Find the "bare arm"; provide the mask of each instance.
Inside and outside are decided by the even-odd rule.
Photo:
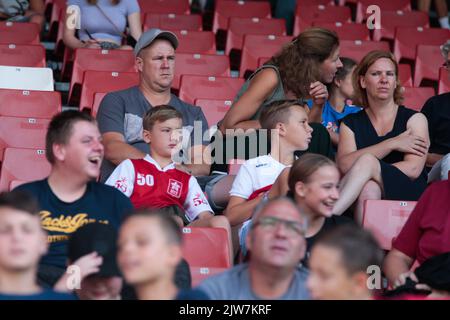
[[[72,49],[81,48],[100,48],[99,44],[96,41],[92,40],[85,42],[80,41],[75,35],[75,30],[76,32],[75,26],[73,22],[77,19],[76,14],[77,10],[71,14],[66,16],[64,26],[63,37],[63,41],[66,46]]]
[[[228,219],[231,226],[239,225],[240,224],[251,218],[253,211],[260,202],[264,194],[262,193],[255,198],[249,201],[243,198],[235,196],[231,196],[228,204],[224,214]]]
[[[352,130],[343,123],[342,123],[340,127],[340,133],[337,157],[336,157],[339,168],[344,174],[348,172],[353,165],[356,160],[362,155],[368,153],[373,155],[379,159],[383,158],[390,153],[393,149],[393,145],[391,139],[386,140],[378,144],[373,145],[369,147],[363,148],[358,150],[356,146],[355,136]]]
[[[403,161],[392,164],[399,169],[405,174],[412,179],[416,179],[420,175],[423,170],[426,160],[426,151],[429,146],[429,141],[428,124],[426,119],[424,115],[420,113],[417,113],[410,118],[407,123],[407,129],[411,131],[411,135],[419,137],[425,142],[425,153],[419,155],[412,153],[405,153]]]
[[[189,173],[194,176],[205,176],[209,175],[211,166],[210,163],[211,163],[210,148],[204,145],[197,145],[191,147],[189,151],[190,155],[189,156],[191,163],[189,164],[185,164],[186,168],[187,168]]]
[[[430,167],[431,167],[435,164],[444,157],[442,156],[444,155],[433,153],[428,153],[427,156],[426,161],[426,165]]]
[[[312,98],[312,106],[310,112],[308,116],[310,123],[314,122],[321,123],[322,119],[323,108],[328,97],[328,92],[327,88],[322,82],[317,81],[311,84],[309,94]]]
[[[331,140],[334,146],[338,146],[339,142],[339,133],[332,131],[334,130],[328,129],[328,131],[330,135]]]
[[[414,261],[413,259],[400,251],[396,249],[392,249],[386,257],[384,261],[383,268],[384,272],[390,283],[399,285],[403,282],[404,284],[404,279],[402,279],[401,275],[407,275]]]
[[[105,158],[110,161],[116,165],[127,159],[141,159],[145,157],[145,153],[130,145],[126,143],[123,135],[117,132],[105,132],[103,135],[103,143],[105,150]]]
[[[259,129],[260,127],[259,121],[255,120],[249,120],[253,116],[264,101],[271,95],[278,85],[278,77],[276,72],[272,69],[264,69],[259,72],[251,81],[247,91],[234,104],[226,114],[219,128],[224,134],[226,129],[238,129],[238,128],[246,130],[251,128],[255,129]]]
[[[288,178],[290,170],[290,167],[287,167],[280,173],[273,185],[268,194],[268,198],[270,199],[275,198],[279,196],[285,196],[287,193],[289,189],[288,184]]]
[[[140,12],[136,12],[131,14],[130,14],[127,19],[128,19],[129,29],[130,35],[137,41],[140,37],[142,33],[141,19]]]
[[[45,9],[44,1],[42,0],[30,0],[29,2],[30,6],[29,4],[30,11],[31,10],[36,13],[40,14],[44,14],[44,7]]]

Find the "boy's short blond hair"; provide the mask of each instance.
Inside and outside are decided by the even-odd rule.
[[[291,111],[291,107],[296,106],[304,110],[303,106],[305,102],[302,100],[278,100],[269,104],[261,113],[259,119],[262,129],[268,129],[266,130],[275,129],[277,123],[282,123],[287,124],[289,121]]]
[[[177,110],[173,107],[168,105],[161,105],[150,108],[152,109],[148,110],[143,119],[143,129],[148,131],[152,130],[153,127],[156,122],[163,122],[168,120],[177,118],[182,120],[183,118],[182,114]]]

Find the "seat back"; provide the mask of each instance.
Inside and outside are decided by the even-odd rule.
[[[135,63],[135,56],[131,50],[105,50],[99,49],[79,48],[75,50],[75,52],[72,73],[69,92],[69,104],[73,104],[77,101],[74,95],[74,89],[75,85],[81,85],[83,80],[84,74],[87,70],[94,71],[127,72],[136,72]]]
[[[197,99],[233,100],[237,93],[244,83],[244,79],[240,78],[205,76],[204,76],[182,75],[179,94],[180,99],[191,104]]]
[[[49,68],[20,67],[8,66],[0,66],[0,88],[8,89],[31,90],[54,91],[53,71]]]
[[[50,119],[30,118],[24,118],[14,117],[0,116],[0,161],[3,160],[4,151],[7,147],[39,149],[45,149],[45,137]]]
[[[226,100],[204,99],[197,99],[194,101],[194,105],[201,107],[204,114],[208,123],[209,127],[216,125],[220,121],[222,120],[232,104],[232,100]]]
[[[34,23],[20,22],[12,22],[0,21],[0,44],[39,44],[40,42],[39,36],[40,32],[38,25]]]
[[[243,44],[244,36],[248,34],[266,35],[285,36],[286,34],[286,28],[284,19],[256,18],[230,18],[229,29],[227,33],[226,46],[225,52],[228,56],[232,49],[238,50],[242,50]]]
[[[183,256],[187,261],[190,266],[195,267],[223,268],[227,268],[231,267],[231,262],[229,257],[228,238],[227,231],[222,228],[190,227],[185,227],[183,230]]]
[[[413,201],[399,201],[377,200],[366,200],[364,205],[363,222],[363,227],[371,232],[374,236],[383,250],[391,250],[393,240],[397,237],[413,210],[417,202]]]
[[[135,72],[120,72],[98,71],[86,71],[84,74],[84,78],[81,92],[80,105],[81,110],[85,108],[92,109],[94,101],[94,96],[96,92],[110,92],[125,89],[139,84],[139,75]]]
[[[22,183],[42,179],[46,177],[50,174],[51,166],[45,156],[45,150],[41,149],[5,148],[4,157],[1,168],[0,181],[0,191],[7,191],[12,190],[16,185],[17,187],[19,181]]]
[[[173,31],[177,30],[202,31],[202,16],[197,14],[178,14],[172,13],[166,14],[150,13],[146,13],[144,20],[144,27],[143,27],[145,31],[151,28],[158,28],[162,30],[169,30]]]
[[[427,100],[431,97],[435,95],[435,90],[431,87],[404,87],[404,99],[403,104],[407,107],[416,111],[420,111]]]
[[[193,31],[182,30],[178,31],[173,31],[176,35],[179,41],[179,45],[176,50],[177,54],[180,53],[189,53],[212,54],[216,54],[215,34],[210,31]]]
[[[244,36],[244,39],[241,60],[240,69],[240,76],[244,77],[246,72],[250,71],[251,72],[258,68],[258,59],[262,57],[270,57],[274,55],[281,50],[284,45],[292,41],[292,36],[259,35],[248,34]]]
[[[229,27],[229,18],[235,17],[246,18],[271,18],[271,10],[269,2],[260,2],[225,0],[220,1],[216,1],[214,14],[213,27],[213,32],[217,32],[218,29],[227,30]]]
[[[45,49],[42,45],[30,44],[0,44],[0,65],[10,66],[31,67],[46,67],[45,53]]]
[[[343,23],[347,22],[351,22],[351,12],[350,8],[346,6],[324,5],[316,5],[314,6],[297,6],[295,17],[294,26],[294,35],[298,35],[306,29],[312,26],[314,22],[339,22]]]
[[[36,91],[24,90],[4,89],[0,89],[0,116],[26,117],[33,118],[50,118],[57,113],[61,112],[61,96],[60,92],[54,91]]]
[[[177,53],[176,58],[175,76],[172,84],[172,88],[178,90],[180,87],[180,79],[182,75],[193,75],[218,76],[223,76],[230,77],[230,63],[228,57],[224,55],[197,54],[181,53]]]

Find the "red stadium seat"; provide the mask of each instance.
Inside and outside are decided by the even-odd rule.
[[[20,23],[0,21],[0,43],[3,44],[39,44],[40,42],[39,36],[40,32],[38,24],[32,23],[28,23],[20,22]]]
[[[223,272],[227,270],[227,268],[219,268],[199,267],[194,267],[190,266],[191,277],[192,287],[198,286],[203,280],[209,277]]]
[[[221,55],[197,54],[177,53],[176,60],[175,76],[171,87],[177,90],[180,88],[180,79],[181,75],[195,75],[218,76],[230,76],[230,65],[228,57],[229,56]]]
[[[414,60],[416,57],[416,49],[417,45],[434,45],[439,46],[446,42],[450,37],[450,30],[444,29],[427,28],[417,27],[397,27],[396,30],[394,44],[394,53],[398,62],[402,59],[407,59]]]
[[[50,34],[54,34],[55,33],[54,29],[58,28],[58,33],[63,31],[62,30],[61,17],[63,17],[65,13],[67,6],[67,0],[52,0],[48,2],[52,4],[51,14],[50,12],[49,32]],[[47,7],[47,2],[46,5]]]
[[[385,41],[358,41],[341,40],[340,43],[340,56],[345,57],[351,58],[358,62],[368,53],[371,51],[376,50],[390,51],[389,44]]]
[[[41,45],[19,44],[21,45],[9,44],[0,44],[0,65],[11,66],[34,67],[46,67],[45,52],[45,48]]]
[[[231,267],[231,263],[229,255],[228,240],[227,230],[220,228],[191,227],[185,227],[183,230],[183,256],[187,261],[190,266],[195,267],[222,268],[227,268]]]
[[[427,100],[431,97],[435,95],[435,90],[431,87],[405,87],[404,96],[404,100],[403,104],[407,107],[416,111],[420,111]]]
[[[319,5],[317,6],[297,6],[297,10],[295,15],[294,30],[294,35],[298,35],[306,29],[312,26],[314,22],[339,22],[343,23],[351,21],[351,12],[350,8],[345,6],[323,5]]]
[[[404,11],[401,10],[397,11],[382,11],[381,28],[379,29],[373,29],[373,40],[378,41],[384,39],[393,40],[395,35],[395,27],[421,27],[425,28],[429,27],[429,17],[427,13],[420,11]]]
[[[450,92],[450,72],[445,67],[441,67],[439,71],[439,79],[438,90],[438,94],[447,93],[445,92]]]
[[[75,97],[74,90],[74,86],[83,84],[82,83],[84,72],[88,70],[98,71],[131,72],[136,71],[135,66],[135,56],[131,50],[111,50],[91,49],[81,48],[75,50],[75,55],[69,93],[69,104],[74,104]]]
[[[440,49],[439,45],[418,45],[416,52],[415,64],[414,81],[414,86],[419,87],[423,79],[433,80],[437,82],[439,79],[439,69],[442,65],[443,58]]]
[[[399,201],[377,200],[367,200],[364,205],[363,222],[363,227],[371,232],[374,236],[383,250],[391,250],[393,240],[397,237],[413,210],[417,202],[413,201]]]
[[[197,99],[194,101],[194,105],[201,107],[204,114],[207,120],[209,127],[213,126],[223,119],[226,113],[232,105],[232,100],[225,100],[203,99]]]
[[[4,157],[1,168],[0,183],[0,191],[7,191],[11,190],[16,186],[18,181],[26,182],[43,179],[49,175],[51,167],[45,156],[45,150],[41,149],[5,148]],[[15,181],[14,185],[11,185],[13,181]]]
[[[184,101],[192,104],[197,99],[210,99],[229,100],[233,100],[237,93],[244,83],[244,79],[240,78],[206,76],[184,75],[181,78],[179,98]]]
[[[166,14],[146,13],[143,26],[145,31],[151,28],[158,28],[162,30],[172,30],[170,31],[179,30],[202,31],[202,16],[195,14],[173,14],[175,13]]]
[[[31,118],[24,118],[14,117],[0,116],[0,161],[3,161],[4,149],[8,147],[20,148],[24,148],[45,149],[45,137],[48,125],[50,121],[49,119]]]
[[[189,14],[190,12],[189,0],[138,0],[139,6],[141,10],[141,13],[149,13],[170,14],[170,13],[177,14]]]
[[[215,35],[212,31],[192,31],[182,30],[180,31],[173,31],[176,35],[179,41],[179,45],[176,51],[178,55],[178,53],[189,53],[212,54],[216,54]]]
[[[232,49],[242,50],[243,44],[244,36],[248,34],[266,35],[285,36],[286,34],[286,30],[285,23],[284,19],[277,19],[255,18],[230,18],[229,27],[227,34],[226,47],[225,51],[227,55],[229,54]]]
[[[356,10],[356,23],[360,23],[365,20],[367,8],[372,5],[377,5],[380,9],[382,19],[385,11],[396,11],[400,10],[405,11],[411,11],[411,0],[388,0],[390,1],[382,0],[358,0]]]
[[[97,71],[91,71],[89,70],[84,73],[83,83],[81,91],[80,106],[80,110],[87,108],[91,110],[94,102],[94,96],[96,92],[110,92],[125,89],[139,84],[139,75],[135,72],[119,72]]]
[[[336,22],[334,23],[315,21],[312,26],[316,26],[328,29],[336,32],[340,40],[370,40],[370,33],[365,24],[349,23]]]
[[[413,85],[412,79],[411,66],[408,64],[399,64],[399,80],[401,85],[404,86],[412,87]]]
[[[280,51],[284,45],[292,40],[292,36],[259,35],[248,34],[244,36],[244,40],[240,68],[240,76],[244,77],[246,71],[255,71],[258,67],[258,59],[261,57],[270,57]]]
[[[103,92],[96,92],[95,91],[93,104],[91,110],[91,115],[95,118],[98,112],[98,111],[100,104],[104,97],[107,93]]]
[[[272,58],[269,57],[262,57],[258,59],[258,67],[260,67],[266,63],[266,62]]]
[[[0,89],[0,116],[26,117],[29,118],[50,118],[57,113],[61,112],[61,96],[60,92],[52,91],[32,91],[24,90],[4,89]]]
[[[299,7],[304,7],[302,6],[310,7],[308,6],[329,5],[334,5],[334,0],[297,0],[296,3],[296,12],[300,11]]]
[[[229,27],[229,18],[235,17],[244,18],[271,18],[271,11],[270,4],[267,2],[236,1],[232,0],[223,0],[221,1],[216,1],[215,8],[213,26],[213,32],[216,32],[220,29],[227,30]]]

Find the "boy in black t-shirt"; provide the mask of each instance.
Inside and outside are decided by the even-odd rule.
[[[70,236],[80,227],[88,223],[96,222],[111,224],[117,231],[126,213],[132,209],[131,201],[119,191],[111,187],[95,182],[100,172],[100,167],[104,154],[101,136],[94,119],[89,115],[76,111],[65,111],[55,116],[50,123],[46,137],[46,156],[52,167],[49,177],[43,180],[21,185],[18,189],[27,191],[36,197],[41,209],[40,213],[42,226],[48,233],[49,252],[42,259],[39,267],[38,276],[42,284],[52,287],[65,271],[67,256],[67,243]]]
[[[37,283],[36,275],[39,261],[42,255],[46,253],[47,249],[46,235],[40,225],[38,213],[39,211],[37,202],[29,194],[18,191],[11,191],[13,192],[0,194],[0,300],[72,300],[76,298],[73,295],[58,293],[52,290],[43,290]]]

